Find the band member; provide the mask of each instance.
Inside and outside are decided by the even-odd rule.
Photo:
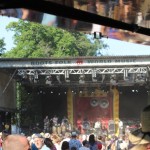
[[[101,129],[102,135],[104,135],[108,136],[108,131],[105,125],[102,125]]]
[[[50,133],[52,133],[52,129],[54,125],[53,120],[53,118],[50,119],[49,127],[50,129]]]
[[[48,116],[46,116],[44,120],[44,132],[49,132],[49,126],[50,124]]]
[[[118,122],[119,128],[119,134],[122,134],[123,130],[123,121],[119,120],[119,124]]]
[[[55,115],[53,118],[53,122],[54,126],[57,126],[58,122],[58,117]]]
[[[83,129],[84,133],[88,133],[88,131],[90,128],[90,123],[86,117],[83,121]]]
[[[61,126],[62,134],[64,135],[69,126],[69,122],[67,118],[67,117],[64,116],[62,120]]]
[[[61,126],[62,125],[68,126],[69,122],[67,118],[67,117],[64,116],[62,120]]]
[[[96,133],[100,133],[101,125],[101,123],[99,119],[97,117],[97,120],[94,125],[94,126]]]
[[[82,128],[82,121],[79,117],[77,120],[77,129],[81,134]]]

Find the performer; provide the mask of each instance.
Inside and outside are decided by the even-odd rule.
[[[108,136],[108,131],[105,125],[102,125],[101,129],[102,135],[104,135]]]
[[[68,126],[69,122],[67,118],[67,117],[64,116],[62,120],[61,126],[62,125]]]
[[[48,116],[46,116],[44,120],[44,132],[49,132],[49,126],[50,124]]]
[[[81,134],[82,130],[83,130],[81,117],[78,117],[77,122],[77,129]]]
[[[67,118],[67,117],[64,116],[61,123],[62,134],[64,135],[69,126],[69,122]]]
[[[54,127],[55,126],[57,126],[58,122],[58,117],[55,115],[53,118]]]
[[[123,130],[123,121],[119,120],[119,124],[118,122],[119,128],[119,134],[122,134]]]
[[[54,125],[53,120],[53,118],[50,119],[49,127],[50,129],[50,133],[52,133],[53,125]]]
[[[100,132],[101,127],[101,123],[98,117],[97,120],[94,125],[95,130],[97,134],[100,134],[101,130]]]
[[[86,117],[83,121],[83,132],[84,134],[88,134],[88,132],[90,129],[90,123]]]

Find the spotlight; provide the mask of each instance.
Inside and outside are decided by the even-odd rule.
[[[83,74],[81,75],[80,75],[79,79],[79,83],[82,84],[86,83],[85,82],[85,75]]]
[[[65,80],[66,82],[70,82],[69,75],[69,70],[66,70],[65,73]]]
[[[101,82],[103,83],[105,79],[105,74],[102,74],[102,81]]]
[[[61,84],[60,77],[60,75],[57,75],[56,77],[57,81]]]
[[[109,38],[106,36],[102,35],[102,33],[100,32],[94,32],[94,39],[100,39],[104,37]]]
[[[110,76],[110,84],[113,85],[117,85],[116,75],[114,74]]]
[[[48,85],[52,85],[52,76],[50,75],[51,76],[46,76],[45,81],[46,84]]]
[[[34,77],[34,83],[38,83],[38,72],[35,72]]]
[[[97,71],[93,70],[92,75],[92,80],[93,82],[97,82],[96,76],[96,72]]]
[[[124,71],[124,79],[125,81],[129,79],[128,76],[128,70],[126,68]]]
[[[35,72],[34,77],[35,80],[38,80],[38,72]]]

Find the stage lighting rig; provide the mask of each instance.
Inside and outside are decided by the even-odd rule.
[[[104,35],[103,36],[101,32],[94,32],[94,39],[99,39],[104,38],[102,37],[108,38],[108,36]]]

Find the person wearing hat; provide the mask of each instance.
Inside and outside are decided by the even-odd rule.
[[[69,148],[70,150],[74,148],[77,150],[80,150],[78,149],[82,146],[81,142],[77,139],[77,133],[76,132],[72,132],[71,134],[71,138],[69,142]]]
[[[132,149],[131,147],[131,150],[150,150],[150,105],[149,105],[147,106],[146,106],[143,110],[141,114],[141,128],[138,129],[134,131],[129,134],[129,141],[134,145]]]
[[[35,134],[34,137],[34,143],[38,150],[49,150],[51,149],[47,147],[44,142],[44,137],[40,134]]]

